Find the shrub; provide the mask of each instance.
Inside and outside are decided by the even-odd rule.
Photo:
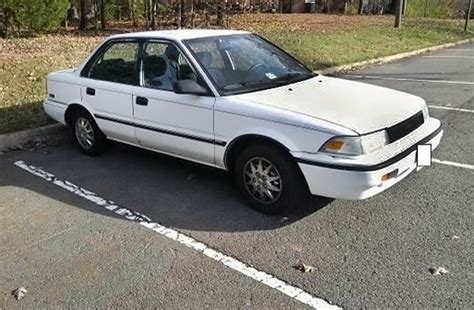
[[[18,21],[22,27],[25,27],[31,30],[40,31],[45,30],[59,26],[65,19],[67,10],[70,4],[70,0],[2,0],[5,2],[5,6],[13,10]]]

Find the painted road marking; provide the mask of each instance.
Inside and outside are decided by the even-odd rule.
[[[22,161],[18,161],[13,164],[18,167],[91,202],[105,209],[113,212],[129,220],[137,222],[141,225],[158,233],[170,239],[178,242],[244,275],[281,292],[286,295],[315,309],[341,309],[337,306],[331,305],[324,300],[313,296],[307,292],[301,289],[291,285],[267,273],[258,270],[234,258],[209,247],[205,244],[196,240],[173,229],[152,221],[151,219],[142,214],[120,206],[111,201],[101,197],[94,193],[70,182],[63,180],[57,179],[56,176],[41,169],[27,164]]]
[[[474,85],[474,82],[466,81],[462,81],[440,80],[430,80],[424,79],[402,78],[394,78],[377,76],[359,75],[347,75],[346,77],[350,78],[367,79],[376,79],[385,80],[404,81],[417,82],[430,83],[449,84],[470,85]]]
[[[432,161],[432,162],[440,164],[452,166],[462,168],[473,170],[474,170],[474,165],[460,163],[449,161],[441,160],[433,158]]]
[[[430,105],[427,107],[435,109],[450,110],[454,111],[470,113],[474,113],[474,110],[464,109],[460,108],[456,108],[444,106],[438,106]]]
[[[453,58],[458,59],[456,58],[465,59],[474,59],[474,56],[458,56],[454,55],[446,56],[436,56],[432,55],[434,56],[422,56],[425,58]]]

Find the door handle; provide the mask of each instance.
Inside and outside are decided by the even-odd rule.
[[[148,100],[147,98],[138,96],[137,98],[136,96],[136,104],[138,105],[147,106],[148,104]]]
[[[88,87],[86,89],[86,94],[93,96],[95,95],[95,89]]]

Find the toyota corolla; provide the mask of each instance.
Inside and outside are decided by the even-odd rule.
[[[44,109],[52,118],[70,127],[77,146],[85,154],[96,155],[104,151],[109,139],[227,170],[231,173],[242,193],[253,207],[267,213],[276,213],[301,203],[306,194],[346,199],[365,199],[386,190],[410,174],[417,166],[417,145],[430,144],[433,150],[440,143],[442,132],[439,120],[430,117],[424,99],[394,90],[356,82],[317,75],[296,59],[270,42],[252,33],[226,30],[173,30],[131,33],[111,36],[98,46],[78,68],[50,73],[47,79],[47,97],[44,102]]]

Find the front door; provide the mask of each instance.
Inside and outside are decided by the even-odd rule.
[[[181,79],[193,79],[200,82],[198,75],[177,47],[172,42],[158,41],[144,42],[143,51],[141,77],[141,87],[136,89],[133,96],[135,129],[137,139],[139,144],[145,147],[152,148],[162,152],[189,159],[210,164],[214,164],[214,147],[215,143],[213,129],[213,109],[215,98],[211,93],[207,96],[201,96],[182,94],[176,94],[173,89],[174,83]]]

